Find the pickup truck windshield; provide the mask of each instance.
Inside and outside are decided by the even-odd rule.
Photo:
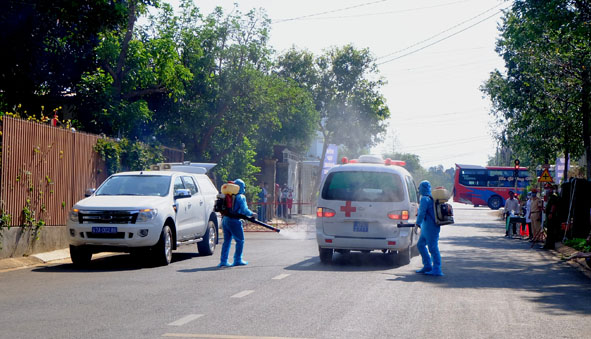
[[[127,195],[150,196],[167,196],[170,188],[171,176],[147,175],[120,175],[110,177],[97,191],[95,195]]]

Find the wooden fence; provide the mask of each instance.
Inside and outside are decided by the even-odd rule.
[[[83,198],[87,188],[97,187],[108,177],[105,164],[93,148],[100,136],[70,131],[41,124],[6,117],[2,118],[2,156],[0,184],[0,209],[12,216],[12,225],[26,225],[27,217],[45,221],[46,225],[64,225],[70,208],[79,200]],[[182,157],[182,150],[167,149],[167,159]]]

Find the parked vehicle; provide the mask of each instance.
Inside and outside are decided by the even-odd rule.
[[[420,230],[415,224],[418,207],[418,195],[414,180],[408,171],[402,167],[405,162],[384,160],[379,156],[364,155],[357,160],[348,161],[344,158],[343,164],[331,168],[321,183],[317,206],[316,233],[321,263],[330,263],[334,252],[345,253],[352,251],[368,252],[381,249],[391,263],[408,264],[419,238]]]
[[[155,264],[168,265],[172,259],[172,251],[182,244],[196,243],[199,253],[203,255],[213,255],[218,239],[218,219],[214,209],[214,203],[218,192],[214,185],[206,175],[207,169],[199,165],[208,165],[209,169],[215,164],[161,164],[153,167],[150,171],[123,172],[110,176],[95,192],[88,192],[88,197],[76,203],[70,212],[67,222],[71,260],[75,265],[83,265],[90,262],[92,254],[105,251],[114,252],[125,252],[148,256]]]
[[[521,167],[517,170],[519,175],[515,179],[514,175],[515,167],[484,167],[476,165],[464,165],[456,164],[453,195],[453,201],[467,204],[471,204],[475,206],[486,205],[491,209],[496,210],[504,206],[510,190],[520,195],[525,188],[529,186],[531,178],[527,167]]]

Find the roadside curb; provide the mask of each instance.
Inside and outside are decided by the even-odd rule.
[[[67,259],[70,257],[68,248],[47,252],[34,254],[33,255],[16,258],[12,258],[0,259],[0,271],[11,270],[33,266],[50,262],[60,260]]]
[[[555,243],[555,249],[551,250],[543,250],[552,255],[561,261],[583,273],[587,278],[591,279],[591,267],[588,266],[584,258],[576,258],[566,259],[573,255],[580,252],[575,249],[565,245],[559,242]],[[503,224],[503,228],[505,227]]]
[[[578,253],[580,252],[570,247],[564,245],[560,243],[556,243],[556,248],[553,252],[563,261],[564,261],[569,265],[577,269],[590,279],[591,279],[591,268],[587,264],[585,258],[578,258],[566,259],[574,254]]]
[[[70,260],[70,255],[69,248],[66,248],[42,253],[37,253],[29,256],[25,256],[17,258],[10,258],[0,259],[0,273],[31,267],[38,266],[45,264],[66,260]],[[93,259],[106,257],[114,255],[121,254],[117,252],[102,252],[93,255]]]

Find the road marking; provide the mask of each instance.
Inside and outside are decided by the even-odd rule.
[[[307,267],[311,266],[315,264],[314,262],[309,262],[301,264],[301,266],[306,267]]]
[[[168,325],[173,326],[181,326],[186,324],[203,316],[203,314],[191,314],[182,318],[168,324]]]
[[[226,335],[204,334],[182,333],[166,333],[161,336],[164,337],[169,337],[192,338],[205,338],[228,339],[306,339],[304,338],[280,337],[255,336],[248,336]]]
[[[281,274],[277,276],[272,278],[272,280],[280,280],[284,278],[285,278],[291,274]]]
[[[230,297],[235,298],[241,298],[246,296],[254,292],[254,290],[247,290],[240,292]]]

